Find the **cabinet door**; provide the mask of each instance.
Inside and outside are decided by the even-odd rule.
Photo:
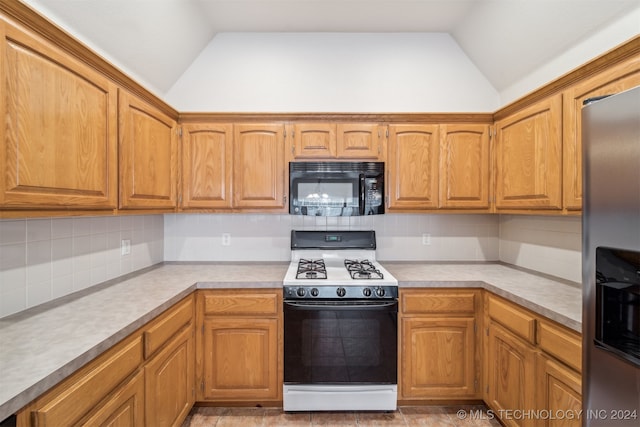
[[[103,427],[133,427],[147,425],[151,424],[145,424],[144,401],[145,394],[144,385],[144,376],[141,370],[129,382],[118,389],[101,407],[91,414],[87,419],[80,423],[81,426],[92,427],[96,426]]]
[[[177,168],[177,127],[175,121],[144,101],[120,89],[119,96],[119,137],[120,159],[120,208],[135,208],[139,209],[160,208],[172,208],[176,206]]]
[[[460,208],[481,209],[489,207],[490,168],[489,145],[489,125],[441,125],[440,130],[441,145],[440,150],[440,206],[444,208]]]
[[[234,207],[249,208],[278,209],[283,211],[286,205],[285,201],[284,182],[285,172],[284,167],[284,125],[272,124],[240,124],[234,126]]]
[[[562,96],[557,94],[496,123],[496,209],[562,209],[562,145],[561,122]]]
[[[487,404],[499,414],[505,415],[502,420],[503,424],[507,426],[529,426],[533,424],[533,418],[509,416],[515,410],[533,410],[535,406],[534,392],[535,382],[535,350],[520,339],[492,321],[489,327],[488,348],[487,356],[488,360],[488,399]]]
[[[194,349],[194,334],[193,327],[189,327],[182,332],[174,339],[159,353],[149,361],[145,367],[145,407],[146,425],[162,427],[163,426],[180,426],[192,407],[195,400],[195,389],[194,385],[195,377],[194,366],[195,362]]]
[[[367,159],[374,160],[378,159],[381,153],[382,143],[381,145],[382,135],[381,136],[382,129],[378,124],[358,123],[348,124],[337,124],[337,156],[340,158],[361,159],[363,160]]]
[[[564,207],[569,210],[581,210],[583,194],[582,183],[582,145],[581,124],[583,101],[589,98],[617,93],[640,85],[640,57],[635,57],[572,87],[564,93],[563,118],[563,151],[564,175],[563,179],[564,189]]]
[[[293,158],[298,159],[329,158],[335,158],[336,154],[336,125],[329,123],[301,123],[292,126],[291,134],[293,141]]]
[[[117,88],[107,78],[38,37],[22,31],[0,20],[0,116],[2,120],[0,127],[0,171],[0,206],[27,208],[35,207],[104,209],[117,207]]]
[[[553,415],[560,415],[555,417],[541,417],[538,423],[540,426],[549,427],[561,426],[566,427],[580,427],[582,410],[581,385],[581,378],[579,374],[543,354],[538,354],[536,358],[537,368],[536,398],[539,409]]]
[[[476,353],[474,323],[474,318],[406,318],[402,320],[401,351],[401,399],[419,398],[466,398],[476,396]]]
[[[278,381],[278,319],[221,317],[204,319],[203,362],[204,399],[220,401],[275,400],[281,397],[281,386]]]
[[[230,208],[232,204],[232,198],[231,187],[232,183],[233,141],[233,126],[229,124],[188,124],[183,126],[182,153],[182,196],[181,207],[186,208]]]
[[[438,156],[439,148],[438,125],[389,125],[388,172],[389,209],[420,209],[437,208],[438,202]]]

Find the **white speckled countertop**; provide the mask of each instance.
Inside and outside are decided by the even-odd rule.
[[[289,262],[275,263],[167,263],[98,287],[82,295],[66,298],[23,313],[0,319],[0,421],[12,414],[103,352],[196,289],[217,288],[280,288]],[[482,287],[579,331],[581,326],[581,290],[577,285],[518,270],[501,264],[485,263],[449,263],[381,262],[398,279],[400,287]]]

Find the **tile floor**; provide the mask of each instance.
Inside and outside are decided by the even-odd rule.
[[[308,427],[316,426],[355,427],[371,427],[375,426],[402,427],[500,427],[500,423],[496,419],[491,419],[484,406],[464,405],[466,406],[412,406],[400,407],[397,411],[389,413],[383,412],[321,412],[285,413],[279,408],[231,408],[209,407],[195,407],[184,422],[182,427]]]

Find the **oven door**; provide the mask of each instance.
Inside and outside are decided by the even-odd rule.
[[[385,301],[284,301],[284,384],[321,384],[332,385],[397,384],[397,300]]]
[[[317,172],[300,172],[292,171],[290,175],[290,204],[289,213],[293,215],[326,216],[355,216],[362,215],[364,206],[363,194],[364,176],[354,172],[333,172],[329,173]]]

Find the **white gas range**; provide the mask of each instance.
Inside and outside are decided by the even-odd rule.
[[[284,280],[284,376],[283,405],[285,411],[346,410],[373,410],[384,411],[395,410],[397,406],[397,305],[398,287],[397,280],[375,260],[375,231],[292,231],[292,260]]]

